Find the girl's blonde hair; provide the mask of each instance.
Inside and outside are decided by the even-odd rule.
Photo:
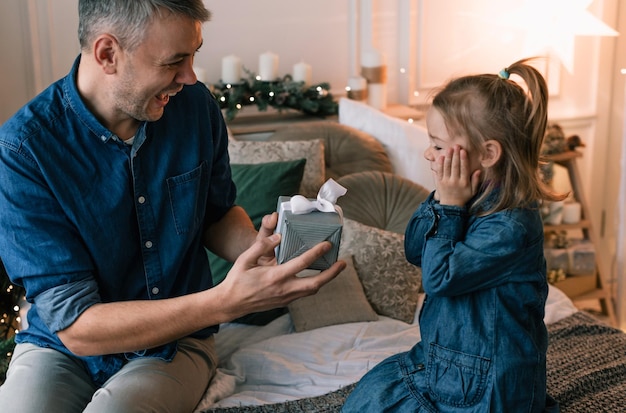
[[[497,74],[485,74],[460,77],[449,82],[433,99],[433,106],[441,113],[450,136],[466,136],[469,142],[469,151],[482,151],[484,142],[491,140],[499,142],[502,148],[502,155],[494,166],[484,171],[482,192],[473,204],[474,212],[484,215],[506,209],[531,206],[543,200],[561,200],[566,196],[557,194],[542,181],[539,170],[540,154],[547,122],[548,87],[543,77],[535,68],[528,64],[529,59],[523,59],[514,63]],[[475,211],[495,188],[499,188],[498,199],[486,210]],[[517,74],[525,83],[527,91],[508,77]]]

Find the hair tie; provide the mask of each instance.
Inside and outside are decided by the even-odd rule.
[[[508,68],[503,68],[498,74],[498,75],[501,79],[505,79],[505,80],[509,79],[510,73],[508,72]]]

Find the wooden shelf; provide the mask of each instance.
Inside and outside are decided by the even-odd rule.
[[[235,118],[227,122],[228,127],[234,135],[270,134],[274,132],[278,129],[289,125],[325,121],[337,121],[337,116],[318,117],[310,115],[291,109],[287,109],[279,111],[271,107],[264,111],[260,111],[255,107],[244,107]]]
[[[580,300],[583,295],[587,295],[591,292],[597,292],[597,285],[596,274],[589,275],[570,275],[564,280],[554,283],[553,285],[565,293],[569,298],[575,297],[576,300]]]
[[[550,232],[567,231],[581,229],[587,229],[591,228],[591,222],[586,219],[582,219],[581,221],[575,224],[564,224],[552,225],[548,224],[544,225],[544,232],[546,233]]]
[[[598,259],[596,254],[596,273],[585,275],[568,275],[565,279],[553,284],[564,292],[573,302],[595,299],[599,300],[603,311],[613,326],[617,325],[615,314],[614,302],[603,278],[607,273]],[[590,219],[589,207],[584,196],[581,177],[578,169],[576,160],[582,156],[581,152],[572,151],[545,156],[542,159],[554,162],[566,168],[575,200],[581,204],[581,219],[578,223],[574,224],[544,225],[544,234],[554,232],[580,230],[584,239],[590,241],[597,252],[598,246]]]

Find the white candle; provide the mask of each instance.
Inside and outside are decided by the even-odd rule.
[[[230,56],[225,56],[222,60],[222,70],[221,79],[224,84],[235,84],[240,82],[241,78],[241,61],[239,57],[232,55],[228,55]]]
[[[271,52],[267,52],[260,55],[259,60],[259,75],[261,80],[266,81],[275,81],[278,77],[278,69],[279,59],[277,55]]]
[[[555,201],[550,204],[549,215],[546,220],[548,224],[554,225],[558,225],[562,223],[563,217],[563,213],[564,201]]]
[[[201,68],[202,67],[193,66],[193,70],[197,78],[197,81],[204,83],[208,82],[207,81],[207,75],[205,69]]]
[[[371,49],[362,54],[361,62],[362,66],[361,73],[367,80],[368,86],[367,101],[369,105],[381,110],[386,109],[387,103],[386,68],[386,59],[385,55],[375,49]]]
[[[575,224],[579,222],[581,218],[581,204],[577,202],[573,202],[571,203],[564,203],[562,211],[562,219],[563,223],[568,224]]]
[[[373,49],[367,51],[363,53],[361,59],[361,63],[362,67],[378,67],[386,65],[386,59],[385,55],[378,51]]]
[[[364,77],[360,76],[353,76],[348,79],[347,94],[348,98],[355,100],[362,101],[367,101],[367,92],[368,90],[367,81]]]
[[[367,104],[379,110],[385,110],[387,106],[387,88],[386,84],[380,83],[368,83]]]
[[[312,85],[312,67],[308,64],[302,61],[293,66],[293,82],[304,82],[304,85]]]
[[[361,76],[353,76],[348,79],[348,86],[351,91],[361,91],[367,89],[367,82],[365,78]]]

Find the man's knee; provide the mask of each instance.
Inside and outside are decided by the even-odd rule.
[[[177,354],[170,363],[157,358],[141,358],[130,361],[117,373],[108,380],[101,389],[97,390],[92,401],[84,411],[88,413],[114,412],[118,413],[157,412],[192,412],[199,402],[215,372],[217,359],[215,353],[213,339],[187,339],[180,340]]]
[[[86,371],[79,361],[69,356],[52,349],[43,348],[27,343],[23,343],[16,346],[7,374],[6,382],[0,387],[0,404],[7,411],[18,413],[40,412],[44,407],[47,412],[61,412],[66,413],[81,412],[89,401],[95,389]]]

